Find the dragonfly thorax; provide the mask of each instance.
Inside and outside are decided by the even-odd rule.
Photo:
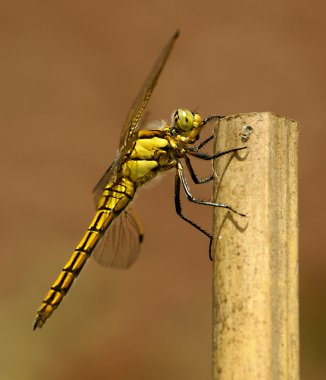
[[[175,136],[178,135],[184,138],[184,141],[188,143],[193,143],[198,139],[200,131],[200,127],[202,123],[202,120],[199,114],[190,111],[186,109],[180,109],[177,109],[173,115],[173,124],[171,128],[171,134]]]

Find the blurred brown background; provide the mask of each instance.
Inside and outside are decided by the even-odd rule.
[[[0,5],[1,232],[0,378],[6,380],[71,379],[209,379],[211,354],[211,265],[207,256],[207,239],[175,216],[173,200],[173,175],[168,175],[154,188],[139,195],[136,204],[146,234],[142,254],[135,266],[124,272],[103,269],[92,261],[88,264],[62,305],[42,330],[32,333],[32,324],[36,308],[69,256],[91,219],[93,211],[91,190],[115,155],[121,126],[129,106],[158,54],[176,28],[180,28],[181,34],[150,104],[150,119],[167,118],[176,107],[198,108],[202,116],[216,113],[224,115],[252,111],[271,111],[300,121],[300,210],[301,362],[303,379],[321,379],[326,377],[325,278],[325,186],[326,42],[325,7],[319,1],[229,1],[140,1],[133,2],[79,1],[1,0]],[[194,210],[196,220],[211,221],[211,211],[206,207]]]

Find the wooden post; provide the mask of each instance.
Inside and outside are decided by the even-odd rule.
[[[294,121],[267,112],[231,116],[222,119],[216,129],[216,152],[243,146],[249,148],[216,159],[214,165],[215,179],[214,188],[215,202],[226,203],[239,212],[248,216],[242,217],[232,212],[219,208],[214,209],[214,240],[212,245],[213,265],[213,380],[266,380],[299,379],[298,277],[298,214],[297,179],[298,124]]]

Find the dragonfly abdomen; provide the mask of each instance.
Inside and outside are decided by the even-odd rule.
[[[116,247],[114,239],[110,240],[112,244],[109,248],[112,254],[120,253],[128,255],[119,263],[113,256],[109,262],[116,267],[126,267],[132,264],[138,253],[142,235],[139,225],[133,213],[127,211],[122,215],[126,224],[118,223],[121,218],[117,218],[133,198],[135,190],[155,177],[158,172],[172,168],[175,164],[173,157],[169,154],[171,148],[163,130],[151,131],[137,131],[143,113],[176,40],[179,34],[178,30],[170,39],[160,55],[136,98],[124,124],[120,139],[119,155],[101,179],[95,189],[97,202],[97,212],[89,228],[67,263],[47,294],[37,313],[34,323],[34,329],[42,326],[61,302],[101,238],[105,248],[105,231],[109,237],[110,230],[106,230],[115,219],[116,223],[111,224],[112,231],[127,231],[128,227],[134,234],[128,239],[124,239],[122,249]],[[134,251],[133,255],[129,256]]]
[[[76,248],[72,255],[51,287],[37,312],[36,318],[34,322],[34,329],[38,327],[42,327],[46,320],[51,316],[53,312],[59,305],[85,264],[87,260],[91,255],[96,245],[114,219],[121,213],[133,198],[135,190],[134,183],[124,177],[117,183],[109,183],[105,188],[98,202],[98,209],[87,231]]]

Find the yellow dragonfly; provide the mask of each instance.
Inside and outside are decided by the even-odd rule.
[[[156,85],[161,72],[179,35],[178,30],[170,39],[158,58],[134,102],[127,116],[121,134],[119,146],[119,152],[113,163],[104,174],[94,189],[96,204],[96,213],[90,225],[68,261],[46,295],[38,311],[32,328],[41,328],[61,302],[92,253],[96,261],[102,265],[117,268],[127,268],[134,263],[139,253],[143,236],[140,226],[134,211],[128,207],[138,188],[150,181],[161,172],[174,168],[176,172],[175,181],[175,205],[177,214],[184,220],[212,239],[210,234],[183,214],[180,199],[181,185],[188,200],[199,204],[225,208],[237,213],[229,205],[200,200],[193,197],[184,174],[184,162],[188,169],[193,182],[197,184],[208,182],[213,176],[202,179],[196,175],[189,158],[191,156],[206,160],[211,160],[220,156],[244,148],[237,148],[211,155],[200,152],[201,148],[213,139],[213,135],[198,145],[194,145],[199,138],[201,131],[208,122],[222,117],[214,115],[203,120],[198,113],[179,108],[173,113],[171,125],[162,122],[159,128],[138,130],[144,110]]]

